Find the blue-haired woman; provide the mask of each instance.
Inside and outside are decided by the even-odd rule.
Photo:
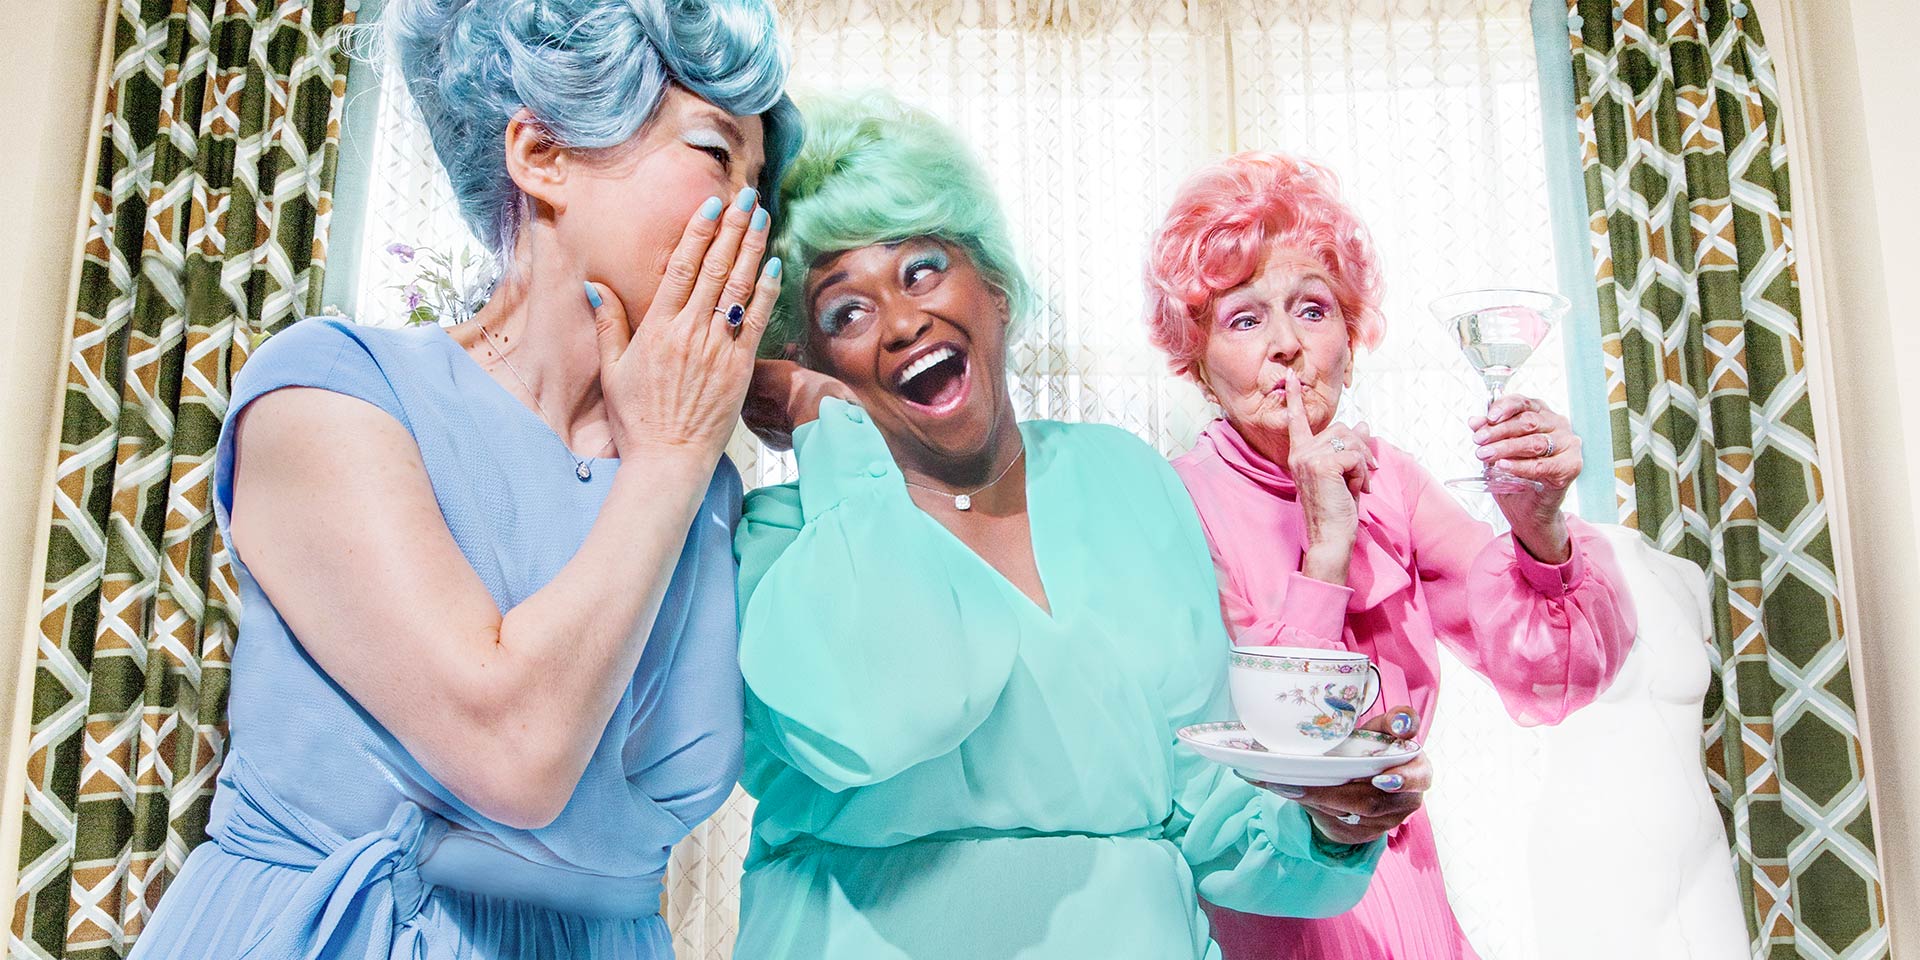
[[[1245,782],[1174,744],[1178,726],[1228,717],[1226,639],[1206,537],[1180,479],[1152,448],[1115,427],[1017,420],[1005,376],[1008,330],[1032,301],[991,187],[954,134],[924,114],[877,95],[810,106],[805,143],[782,183],[783,224],[774,249],[790,264],[771,342],[794,345],[803,364],[765,361],[748,407],[755,429],[792,436],[800,480],[751,493],[736,543],[741,565],[741,664],[747,687],[746,788],[758,798],[736,956],[744,960],[1074,960],[1218,958],[1196,895],[1254,913],[1323,917],[1352,907],[1367,887],[1383,834],[1419,806],[1426,766],[1406,769],[1404,789],[1352,809],[1334,798],[1312,809]]]
[[[797,135],[773,13],[763,0],[394,0],[385,13],[401,66],[471,228],[502,264],[483,309],[457,326],[378,329],[310,318],[270,340],[237,376],[215,467],[215,502],[244,596],[232,674],[230,750],[214,795],[208,842],[193,852],[136,945],[139,958],[670,958],[672,943],[657,909],[668,849],[726,798],[739,770],[741,729],[731,533],[739,512],[740,479],[722,457],[778,287],[778,262],[762,262],[770,219],[755,187],[772,184]]]

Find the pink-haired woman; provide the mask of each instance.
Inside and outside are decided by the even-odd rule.
[[[1635,634],[1633,614],[1608,548],[1597,533],[1560,510],[1581,465],[1580,442],[1565,419],[1537,400],[1509,394],[1469,422],[1480,458],[1542,483],[1544,490],[1497,498],[1513,532],[1504,536],[1471,517],[1405,452],[1333,419],[1342,391],[1353,382],[1355,351],[1381,340],[1380,271],[1368,232],[1340,196],[1334,176],[1319,165],[1269,153],[1242,153],[1199,172],[1182,187],[1150,250],[1146,273],[1151,335],[1177,372],[1193,379],[1222,414],[1174,465],[1198,507],[1216,563],[1223,613],[1234,644],[1344,648],[1369,654],[1384,676],[1379,703],[1410,704],[1430,719],[1439,683],[1439,644],[1491,681],[1518,723],[1551,725],[1593,699],[1614,678]],[[1330,919],[1270,918],[1210,908],[1225,958],[1417,960],[1475,957],[1448,904],[1424,810],[1396,830],[1367,895],[1354,910]],[[1304,791],[1303,805],[1381,797],[1405,786],[1384,775],[1374,781]]]

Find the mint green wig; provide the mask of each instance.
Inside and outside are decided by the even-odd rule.
[[[763,342],[763,355],[777,356],[802,340],[808,318],[803,293],[813,267],[845,251],[924,236],[936,237],[965,249],[988,284],[1005,296],[1015,323],[1030,315],[1034,302],[1031,286],[1015,257],[1004,216],[989,180],[957,133],[927,113],[884,93],[807,98],[801,107],[805,134],[799,152],[788,165],[780,186],[781,219],[774,224],[773,252],[789,265],[779,302]]]

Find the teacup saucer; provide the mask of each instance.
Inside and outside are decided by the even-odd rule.
[[[1270,753],[1248,734],[1239,721],[1201,723],[1180,729],[1176,736],[1205,758],[1230,767],[1249,779],[1293,786],[1331,786],[1367,778],[1414,760],[1421,752],[1421,744],[1412,740],[1399,740],[1368,730],[1358,730],[1327,754],[1319,757]]]

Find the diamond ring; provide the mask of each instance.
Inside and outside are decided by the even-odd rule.
[[[713,313],[724,317],[729,326],[738,326],[743,320],[745,312],[744,306],[737,302],[723,308],[715,308]]]
[[[1545,456],[1550,457],[1554,455],[1556,448],[1554,438],[1550,433],[1545,436],[1546,442],[1546,451]]]
[[[1335,452],[1343,452],[1348,448],[1343,438],[1339,437],[1334,437],[1330,439],[1329,444]]]
[[[1345,813],[1336,818],[1341,822],[1350,825],[1359,825],[1362,819],[1360,815],[1356,813]]]

